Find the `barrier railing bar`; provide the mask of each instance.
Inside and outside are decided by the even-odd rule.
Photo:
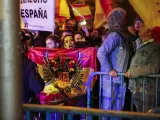
[[[30,120],[30,112],[28,110],[26,113],[26,119],[29,120]]]
[[[73,115],[71,114],[68,115],[68,120],[73,120]]]
[[[155,108],[153,109],[152,109],[148,112],[151,113],[160,113],[160,108]]]
[[[87,87],[88,85],[87,92],[87,108],[90,108],[90,103],[91,103],[90,99],[91,95],[91,90],[92,92],[91,86],[92,78],[97,75],[108,75],[108,73],[104,72],[94,72],[92,73],[91,73],[88,79]],[[146,76],[145,77],[157,78],[160,78],[160,74],[155,74]],[[125,76],[125,73],[118,73],[118,76]]]
[[[146,82],[145,78],[142,78],[143,82],[143,112],[145,112],[145,101],[146,103],[145,98],[145,80]]]
[[[158,105],[158,80],[160,79],[156,78],[156,106],[155,106],[157,109]]]
[[[46,120],[51,120],[51,113],[50,112],[46,112]]]
[[[133,92],[131,94],[131,111],[133,111],[133,107],[134,101],[133,103],[134,99],[134,83],[135,85],[134,81],[135,82],[132,78],[132,88],[131,88]]]
[[[122,91],[121,93],[120,98],[120,105],[122,110],[123,99],[122,101],[123,95],[122,93],[124,93]],[[121,91],[124,90],[123,89],[123,84],[124,78],[125,77],[121,76],[121,86],[120,87]]]
[[[112,90],[112,77],[110,75],[110,90],[111,88],[110,92],[111,91],[109,99],[110,108],[109,108],[111,111],[112,107],[112,101],[113,101],[112,97],[113,99],[112,95],[113,97]]]
[[[90,115],[89,114],[87,120],[92,120],[92,116]],[[101,120],[101,119],[100,118],[100,120]]]
[[[64,103],[66,103],[71,100],[76,100],[80,98],[85,97],[86,93],[81,95],[80,95],[69,98],[64,99],[55,101],[51,101],[48,105],[56,105]]]
[[[124,118],[142,118],[157,119],[159,118],[160,120],[160,114],[144,113],[138,112],[140,113],[134,112],[117,111],[109,111],[97,109],[89,108],[91,109],[86,108],[76,107],[62,106],[48,105],[44,105],[28,104],[24,104],[23,107],[25,111],[29,111],[42,112],[58,112],[70,114],[88,115],[91,116],[89,115],[96,116],[108,116]]]
[[[65,114],[63,114],[63,120],[65,120]],[[55,118],[55,120],[56,120],[56,119]]]
[[[100,75],[99,88],[99,108],[103,107],[102,106],[101,102],[102,104],[102,86],[103,82],[102,79],[102,75]],[[99,116],[99,120],[103,119],[101,118],[103,117]]]
[[[102,92],[102,83],[103,85],[102,81],[103,83],[102,79],[102,75],[100,75],[99,90],[99,93],[103,93]],[[101,96],[102,98],[101,94],[99,94],[99,108],[101,108],[101,103],[102,101]]]

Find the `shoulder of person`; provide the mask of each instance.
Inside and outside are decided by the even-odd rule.
[[[111,32],[107,34],[105,38],[105,39],[110,38],[121,38],[121,35],[117,32]]]
[[[29,69],[33,69],[32,68],[37,66],[37,64],[25,56],[23,56],[23,67],[25,67]]]

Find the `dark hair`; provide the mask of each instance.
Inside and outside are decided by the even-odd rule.
[[[25,34],[22,30],[21,32],[21,43],[20,48],[21,46],[21,51],[23,54],[27,53],[27,46],[26,41],[30,39],[30,37],[25,35]]]
[[[142,21],[140,22],[144,23],[143,19],[139,18],[141,17],[136,17],[134,21],[134,25],[136,21]]]
[[[33,34],[30,32],[27,33],[30,35],[31,40],[33,40]]]
[[[64,32],[68,32],[73,34],[73,31],[71,30],[66,30],[62,31],[62,32],[61,36]]]
[[[46,40],[49,39],[50,39],[56,43],[59,43],[61,45],[58,47],[61,47],[62,43],[60,39],[57,35],[51,35],[47,37]]]
[[[45,31],[39,31],[38,38],[39,39],[45,40],[50,34],[51,36],[51,32]]]
[[[34,41],[33,38],[35,37],[33,35],[31,32],[28,32],[29,35],[28,37],[29,37],[29,39],[31,39],[31,45],[34,46]],[[27,33],[26,33],[27,34]],[[27,36],[27,35],[26,35]]]
[[[66,35],[62,40],[62,47],[64,47],[64,39],[67,37],[71,36],[75,42],[74,36],[72,35]]]
[[[84,35],[81,31],[78,31],[74,32],[74,38],[76,34],[78,34],[82,35],[83,39],[85,37],[85,33]]]
[[[23,43],[30,39],[30,37],[25,35],[25,34],[22,30],[21,32],[21,43]]]
[[[46,40],[49,39],[53,40],[55,42],[59,42],[60,40],[61,39],[57,36],[55,35],[51,35],[47,37]]]

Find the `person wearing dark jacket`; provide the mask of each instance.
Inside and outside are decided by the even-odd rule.
[[[41,92],[44,88],[45,84],[43,80],[38,73],[36,69],[36,63],[35,63],[26,57],[25,52],[26,47],[25,45],[27,44],[25,44],[28,39],[27,38],[24,33],[22,33],[21,38],[21,48],[22,64],[22,78],[23,82],[21,83],[23,83],[22,88],[23,86],[23,103],[29,103],[30,99],[34,97],[36,93],[37,93]]]
[[[41,92],[43,90],[44,86],[45,85],[43,80],[37,72],[36,69],[36,64],[30,60],[23,54],[22,55],[22,72],[23,88],[23,103],[28,103],[30,99],[31,98],[35,96],[35,94]]]

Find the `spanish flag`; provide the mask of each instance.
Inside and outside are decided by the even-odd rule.
[[[96,71],[97,69],[97,63],[96,58],[97,50],[96,48],[88,47],[90,48],[62,49],[57,49],[37,48],[31,48],[28,55],[29,59],[30,59],[37,64],[38,68],[39,69],[37,69],[40,75],[44,80],[46,84],[44,89],[39,95],[41,104],[48,104],[52,101],[59,99],[69,98],[72,97],[84,94],[86,93],[86,89],[88,86],[88,78],[91,73]],[[94,80],[92,83],[92,88],[94,84]]]
[[[106,22],[106,18],[112,9],[112,4],[111,0],[95,0],[95,6],[96,4],[95,10],[96,8],[95,12],[94,23],[94,28],[97,28],[101,26]]]
[[[154,27],[152,30],[153,35],[160,45],[160,26],[158,27]]]
[[[62,19],[66,19],[70,18],[70,14],[69,7],[66,1],[67,0],[56,0],[56,10],[55,15],[57,19],[62,20]]]
[[[131,5],[132,5],[135,10],[140,16],[144,21],[145,23],[148,27],[148,28],[152,29],[156,26],[160,26],[160,0],[130,0]]]
[[[93,17],[89,7],[89,5],[85,4],[71,4],[72,9],[74,14],[77,21],[86,20],[92,19]]]
[[[131,5],[132,5],[135,10],[140,16],[144,21],[148,28],[152,30],[154,36],[159,43],[160,43],[160,0],[130,0]]]

